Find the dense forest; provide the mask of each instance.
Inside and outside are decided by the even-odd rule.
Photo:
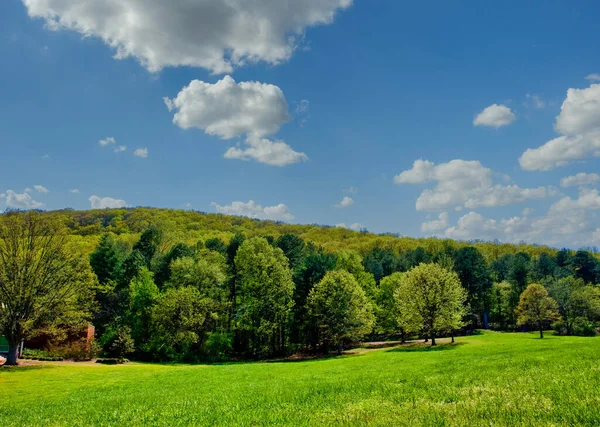
[[[75,357],[98,353],[108,357],[155,361],[217,361],[232,358],[260,358],[286,356],[292,353],[341,351],[345,345],[371,338],[390,339],[426,338],[434,344],[436,337],[467,333],[481,327],[509,331],[554,328],[559,334],[594,335],[600,320],[600,260],[593,250],[576,251],[523,244],[515,245],[492,242],[460,242],[431,238],[419,239],[314,225],[292,225],[217,214],[145,208],[130,209],[85,211],[64,210],[38,214],[43,220],[54,224],[53,231],[64,235],[72,261],[70,273],[61,275],[78,284],[53,310],[23,324],[22,331],[30,346],[40,346],[52,353]],[[89,322],[95,326],[96,340],[92,347],[77,338]],[[9,277],[9,268],[0,264],[0,284]]]

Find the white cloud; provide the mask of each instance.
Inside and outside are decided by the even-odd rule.
[[[300,122],[300,126],[303,127],[307,123],[310,118],[310,114],[309,109],[310,104],[308,100],[301,100],[296,106],[296,118],[299,118]]]
[[[49,190],[43,186],[41,185],[34,185],[34,189],[39,193],[49,193]]]
[[[149,154],[148,149],[146,148],[139,148],[134,151],[134,156],[142,158],[147,158]]]
[[[335,207],[340,208],[345,208],[353,205],[356,202],[350,197],[346,197],[348,196],[344,197],[340,203],[335,205]]]
[[[165,102],[170,111],[175,111],[173,122],[183,129],[196,128],[202,129],[206,133],[226,140],[246,135],[245,148],[230,147],[223,156],[228,159],[251,160],[274,166],[283,166],[308,161],[306,153],[294,151],[285,141],[279,140],[273,141],[264,137],[277,133],[283,124],[290,120],[287,101],[281,89],[276,86],[257,82],[243,82],[237,83],[229,75],[214,84],[194,80],[173,99],[165,98]]]
[[[485,109],[477,115],[473,122],[473,126],[486,126],[498,128],[510,124],[516,120],[516,116],[509,108],[504,105],[493,104]]]
[[[539,95],[531,94],[527,93],[526,96],[527,99],[532,101],[534,107],[538,109],[544,109],[546,105]]]
[[[70,189],[69,192],[75,194],[79,194],[80,192],[80,190],[78,189]]]
[[[340,223],[335,225],[336,228],[344,228],[349,229],[355,231],[359,231],[364,230],[367,228],[362,224],[358,223],[354,223],[350,225],[349,226],[344,223]]]
[[[123,152],[127,150],[127,147],[123,145],[119,145],[121,146],[117,146],[113,151],[116,153],[118,153]]]
[[[127,204],[124,200],[116,199],[108,197],[104,197],[102,198],[94,195],[89,198],[92,209],[99,209],[118,208],[122,208],[127,206]]]
[[[235,147],[231,147],[225,152],[224,157],[228,159],[235,159],[247,161],[251,160],[255,160],[262,163],[273,166],[284,166],[307,161],[309,157],[304,153],[294,151],[289,145],[282,141],[272,141],[268,139],[254,136],[251,136],[246,139],[246,145],[249,147],[243,149]]]
[[[448,227],[449,221],[449,217],[448,213],[444,212],[439,215],[438,220],[434,220],[422,223],[421,228],[422,233],[434,233],[443,230]]]
[[[307,114],[309,110],[310,102],[307,100],[302,100],[297,104],[296,109],[296,115],[302,115]]]
[[[562,135],[549,141],[538,148],[526,150],[519,160],[522,169],[532,171],[550,170],[560,166],[564,166],[574,161],[592,157],[600,157],[600,84],[592,84],[589,88],[581,89],[569,89],[565,100],[562,105],[561,112],[556,118],[555,129]]]
[[[600,195],[597,190],[582,189],[576,199],[564,197],[552,205],[544,216],[536,217],[527,217],[528,212],[523,212],[523,216],[497,220],[484,217],[476,212],[471,212],[460,218],[456,226],[448,228],[445,233],[446,237],[467,240],[476,239],[489,240],[498,239],[508,242],[526,241],[532,243],[538,243],[556,246],[582,247],[598,243],[596,234],[600,228],[600,219],[597,214],[600,209]]]
[[[230,73],[236,66],[263,61],[270,64],[277,64],[289,59],[302,41],[307,28],[331,23],[337,11],[350,7],[353,0],[226,0],[149,1],[145,0],[23,0],[30,17],[43,18],[51,30],[67,29],[79,32],[83,35],[98,37],[116,51],[115,58],[120,59],[134,57],[148,70],[155,72],[169,66],[184,66],[201,67],[216,73]]]
[[[600,73],[594,73],[586,76],[585,79],[591,81],[600,81]]]
[[[523,217],[524,216],[527,217],[533,215],[534,212],[535,214],[535,209],[531,208],[524,208],[521,213]]]
[[[25,192],[21,194],[15,192],[11,190],[7,190],[6,193],[1,195],[4,202],[7,206],[11,208],[28,210],[29,209],[38,209],[44,206],[44,204],[33,200],[29,193]]]
[[[104,139],[102,139],[99,141],[99,145],[104,147],[112,144],[112,145],[116,144],[116,141],[114,137],[108,137]]]
[[[481,165],[480,161],[468,161],[458,159],[437,165],[432,162],[425,160],[418,160],[414,162],[412,169],[403,172],[394,178],[395,184],[422,184],[435,181],[435,187],[423,191],[417,200],[415,208],[419,211],[436,211],[461,208],[495,207],[521,203],[527,200],[545,198],[555,195],[556,191],[549,187],[527,188],[523,189],[516,185],[510,185],[506,186],[493,183],[493,171]]]
[[[251,200],[246,203],[240,201],[236,201],[229,205],[222,206],[214,202],[210,205],[214,206],[217,212],[229,215],[242,216],[259,219],[266,219],[276,221],[285,221],[289,222],[293,220],[294,216],[290,212],[287,206],[283,204],[269,207],[264,207]]]
[[[170,111],[175,111],[173,122],[183,129],[198,128],[203,130],[210,135],[216,135],[223,139],[229,139],[247,134],[249,135],[264,136],[278,132],[281,126],[290,120],[286,98],[280,88],[273,85],[256,82],[242,82],[238,83],[228,75],[213,85],[197,80],[192,81],[188,86],[184,87],[174,99],[165,98],[165,102]]]
[[[358,188],[354,186],[350,186],[349,188],[343,190],[343,192],[351,194],[354,194],[358,192]]]
[[[600,175],[593,173],[588,174],[586,173],[580,173],[573,176],[569,176],[561,179],[561,187],[566,188],[570,187],[590,185],[598,183],[600,180]]]

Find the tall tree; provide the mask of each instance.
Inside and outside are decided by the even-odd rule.
[[[541,253],[539,257],[535,261],[532,266],[532,278],[539,281],[543,280],[548,277],[552,277],[555,273],[556,267],[557,269],[557,264],[554,258],[546,253]]]
[[[377,283],[379,283],[382,278],[390,275],[399,270],[399,259],[395,252],[392,249],[386,248],[375,247],[364,256],[363,263],[366,271],[372,273]]]
[[[337,258],[336,269],[340,270],[344,270],[352,274],[370,299],[374,300],[376,292],[376,282],[373,275],[365,270],[360,254],[354,251],[339,251],[337,254]]]
[[[133,251],[137,250],[141,253],[145,260],[146,266],[150,270],[152,266],[152,261],[155,255],[162,240],[162,233],[158,229],[154,227],[150,227],[142,233],[139,241],[133,246]]]
[[[431,344],[436,346],[436,337],[441,332],[448,331],[455,327],[457,318],[462,318],[465,312],[464,304],[467,298],[467,294],[456,273],[447,270],[436,264],[421,264],[402,276],[402,282],[396,294],[396,299],[401,318],[411,324],[416,323],[421,325],[421,331],[431,338]]]
[[[574,295],[577,291],[585,286],[584,280],[570,276],[568,277],[551,281],[547,286],[550,297],[556,301],[559,312],[563,320],[565,331],[569,336],[573,333],[573,323],[575,319],[574,306]]]
[[[293,279],[295,284],[294,297],[294,306],[292,311],[291,328],[291,336],[292,342],[309,345],[311,343],[315,344],[314,339],[316,336],[316,329],[307,316],[307,299],[310,292],[316,284],[322,280],[327,273],[335,268],[337,259],[335,254],[326,252],[323,248],[317,247],[310,242],[305,249],[303,258],[293,273]]]
[[[152,312],[152,333],[151,344],[154,354],[161,359],[180,361],[195,362],[200,358],[203,346],[210,328],[210,324],[215,315],[213,301],[208,298],[203,297],[199,290],[193,287],[170,288],[160,297]]]
[[[206,249],[213,251],[218,252],[224,255],[226,255],[227,251],[227,245],[220,239],[216,238],[213,238],[206,240],[205,245]]]
[[[521,296],[519,304],[516,310],[519,324],[523,325],[528,323],[532,323],[538,327],[540,334],[540,338],[543,338],[543,330],[545,323],[556,320],[560,318],[556,301],[548,296],[547,290],[541,284],[531,284],[526,289]]]
[[[239,280],[239,302],[236,312],[237,326],[240,331],[247,334],[251,351],[254,355],[263,356],[285,351],[286,338],[285,329],[293,303],[294,286],[287,259],[281,249],[272,247],[264,238],[255,237],[245,241],[240,247],[235,258],[235,265]]]
[[[326,274],[324,279],[315,286],[309,296],[309,311],[319,329],[320,340],[333,345],[337,348],[339,354],[341,354],[344,343],[353,341],[361,338],[372,331],[375,319],[371,304],[365,293],[356,280],[351,274],[345,271],[333,271]]]
[[[530,257],[527,253],[519,252],[512,257],[509,269],[508,280],[511,284],[511,298],[510,296],[511,311],[514,313],[519,301],[521,295],[527,287],[530,270]]]
[[[456,254],[454,262],[454,268],[463,286],[467,292],[467,301],[473,313],[482,316],[483,324],[487,329],[487,315],[489,308],[489,292],[492,285],[492,281],[490,271],[485,260],[479,251],[474,246],[468,246],[460,249]]]
[[[102,236],[98,245],[94,252],[90,256],[90,266],[98,278],[99,283],[103,285],[109,282],[118,280],[120,273],[121,265],[123,261],[118,250],[113,237],[112,234],[107,233]]]
[[[150,328],[151,324],[152,310],[160,295],[159,290],[153,279],[153,275],[145,266],[140,272],[137,277],[132,280],[129,289],[129,302],[128,319],[131,326],[131,335],[135,343],[136,350],[143,352],[148,350],[147,346],[150,336]]]
[[[276,239],[276,246],[280,248],[285,254],[289,261],[290,267],[293,271],[302,259],[305,245],[304,240],[297,236],[293,234],[285,234]]]
[[[586,283],[590,283],[594,284],[597,280],[598,268],[599,263],[593,256],[589,251],[578,250],[575,255],[571,261],[571,266],[575,273],[576,277],[580,278]]]
[[[9,344],[8,365],[17,365],[18,347],[29,332],[66,309],[79,289],[89,285],[89,264],[69,246],[69,238],[64,228],[58,223],[35,212],[11,212],[0,216],[0,334],[5,336]]]
[[[196,253],[196,249],[182,243],[177,243],[169,250],[165,256],[161,258],[156,270],[155,281],[160,288],[170,279],[171,271],[170,266],[173,261],[185,257],[194,257]]]

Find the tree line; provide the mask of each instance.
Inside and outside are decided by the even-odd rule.
[[[12,213],[3,215],[0,236],[0,332],[11,343],[23,338],[44,336],[51,342],[66,342],[88,320],[95,326],[98,350],[110,357],[155,361],[215,361],[230,358],[260,358],[284,356],[297,351],[314,352],[341,351],[345,345],[369,338],[427,338],[434,345],[436,338],[488,327],[499,330],[544,329],[552,326],[561,334],[593,335],[600,320],[600,263],[591,252],[563,250],[532,256],[525,252],[503,254],[490,263],[477,247],[466,245],[458,248],[450,242],[438,246],[436,252],[421,246],[401,252],[389,247],[375,246],[361,253],[348,249],[330,250],[290,232],[278,236],[248,236],[240,231],[227,241],[215,236],[195,242],[169,243],[165,229],[150,224],[135,241],[126,242],[113,232],[105,232],[89,256],[62,221],[36,213]]]

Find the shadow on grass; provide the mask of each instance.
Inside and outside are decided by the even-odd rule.
[[[27,371],[39,370],[50,369],[54,366],[46,365],[20,365],[14,366],[0,365],[0,373],[13,373]]]
[[[456,350],[460,346],[464,345],[465,343],[458,342],[453,344],[449,343],[441,344],[433,346],[428,343],[411,343],[407,344],[388,350],[388,352],[432,352],[443,351]]]

